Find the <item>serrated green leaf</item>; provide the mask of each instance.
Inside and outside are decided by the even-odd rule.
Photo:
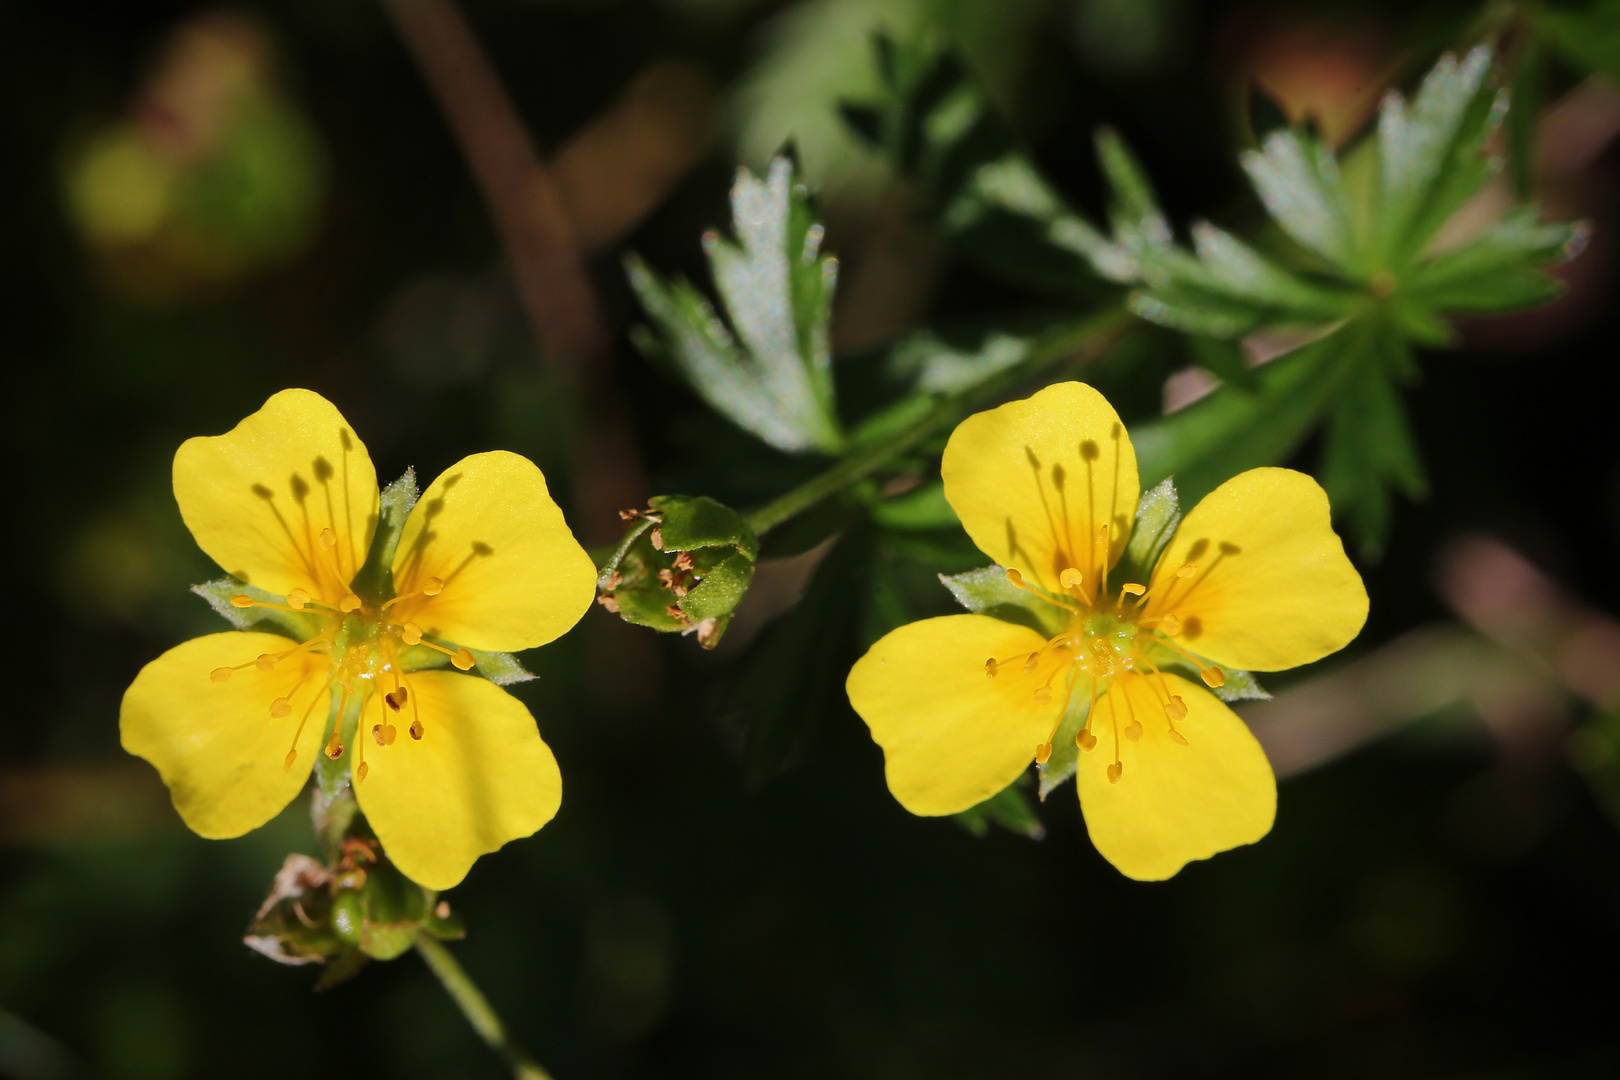
[[[1547,301],[1557,295],[1561,286],[1538,268],[1570,259],[1583,248],[1589,232],[1583,223],[1540,223],[1533,205],[1512,209],[1487,231],[1464,247],[1441,254],[1419,266],[1410,277],[1410,291],[1425,304],[1435,309],[1462,312],[1506,311]]]
[[[1350,204],[1333,154],[1317,141],[1292,130],[1280,130],[1268,135],[1259,150],[1246,151],[1239,159],[1268,212],[1293,239],[1338,266],[1353,266],[1359,261],[1351,227]]]
[[[1065,609],[1028,590],[1012,585],[1004,568],[994,565],[953,575],[939,575],[941,581],[959,603],[970,612],[985,614],[1030,627],[1050,636],[1061,631],[1068,621]]]
[[[1444,56],[1425,77],[1409,108],[1400,93],[1388,93],[1381,104],[1377,135],[1381,166],[1377,221],[1380,250],[1388,261],[1397,264],[1418,252],[1454,211],[1486,182],[1495,169],[1482,150],[1505,113],[1506,99],[1486,84],[1494,60],[1490,48],[1480,45],[1459,62],[1451,55]]]
[[[828,329],[838,262],[819,253],[823,231],[811,214],[807,191],[795,180],[793,165],[786,157],[777,157],[762,180],[740,168],[732,193],[735,243],[715,232],[705,235],[704,246],[717,289],[730,322],[729,328],[693,286],[681,280],[667,286],[636,256],[626,260],[630,284],[663,336],[663,351],[710,406],[767,443],[788,452],[838,452],[845,443],[835,411]]]
[[[392,563],[404,525],[420,494],[413,466],[409,467],[404,474],[385,488],[380,497],[378,521],[370,550],[352,585],[357,593],[377,603],[393,596]]]
[[[1020,786],[1016,783],[973,807],[954,815],[953,819],[963,828],[978,837],[986,837],[992,824],[1035,840],[1043,839],[1045,831],[1034,806]]]
[[[1105,127],[1098,130],[1095,139],[1098,158],[1111,189],[1110,217],[1115,243],[1133,252],[1165,246],[1171,242],[1172,234],[1168,221],[1159,207],[1146,173],[1117,132]]]

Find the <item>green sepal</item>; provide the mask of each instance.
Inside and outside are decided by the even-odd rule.
[[[1023,789],[1016,782],[983,802],[951,816],[960,826],[975,836],[982,837],[987,836],[992,825],[1035,840],[1043,839],[1046,832],[1035,807]]]
[[[1012,584],[1005,569],[996,565],[952,575],[939,574],[940,580],[960,604],[970,612],[984,614],[1029,627],[1048,636],[1060,633],[1069,622],[1069,612],[1056,602],[1043,599],[1040,595]]]
[[[1076,739],[1087,719],[1091,703],[1089,684],[1082,693],[1080,682],[1089,677],[1077,675],[1075,686],[1071,689],[1065,714],[1053,738],[1051,751],[1047,761],[1036,766],[1039,778],[1038,794],[1042,802],[1054,790],[1076,775],[1080,751]]]
[[[1172,538],[1181,519],[1178,495],[1172,478],[1167,478],[1141,495],[1126,547],[1111,576],[1121,582],[1148,583],[1160,555]]]
[[[400,477],[385,488],[380,495],[379,515],[371,546],[364,564],[355,576],[352,586],[356,594],[374,605],[393,598],[392,563],[404,525],[420,494],[415,472],[412,466]]]
[[[1270,700],[1272,695],[1262,687],[1253,673],[1212,663],[1207,666],[1220,670],[1224,678],[1222,686],[1212,689],[1202,679],[1199,667],[1177,653],[1162,648],[1155,651],[1151,659],[1161,670],[1174,672],[1203,687],[1222,701],[1229,703],[1251,700]]]
[[[231,576],[190,587],[192,592],[205,600],[215,612],[228,621],[236,630],[267,629],[288,635],[299,641],[308,640],[320,631],[321,623],[315,616],[265,607],[237,608],[230,603],[230,598],[239,595],[246,595],[256,600],[278,604],[283,603],[285,598],[239,581]],[[269,627],[258,625],[269,622]]]
[[[713,499],[702,496],[665,495],[651,498],[648,503],[659,515],[660,547],[666,551],[693,551],[704,548],[731,546],[751,561],[758,557],[757,538],[739,513]]]

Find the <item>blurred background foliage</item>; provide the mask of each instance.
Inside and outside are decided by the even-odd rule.
[[[1352,157],[1388,86],[1412,95],[1441,54],[1490,40],[1515,103],[1480,140],[1505,166],[1467,201],[1482,225],[1529,197],[1547,222],[1589,222],[1586,250],[1554,268],[1560,298],[1516,315],[1478,316],[1448,305],[1401,338],[1397,401],[1420,473],[1385,467],[1386,438],[1349,446],[1377,488],[1349,524],[1373,600],[1369,628],[1346,654],[1266,683],[1278,697],[1242,708],[1284,779],[1275,833],[1154,887],[1126,882],[1092,851],[1071,798],[1014,795],[961,821],[912,819],[886,793],[879,754],[842,695],[849,662],[892,625],[953,608],[937,576],[983,565],[929,481],[944,432],[910,445],[867,479],[762,533],[747,593],[714,651],[626,624],[599,607],[565,640],[524,658],[540,679],[520,687],[566,775],[563,811],[537,836],[484,859],[450,896],[470,930],[456,950],[520,1037],[558,1077],[1000,1077],[1022,1068],[1061,1076],[1612,1076],[1620,1060],[1613,972],[1620,967],[1620,457],[1614,437],[1615,248],[1620,4],[1306,3],[1086,0],[466,0],[461,7],[545,158],[612,339],[583,373],[536,343],[523,288],[456,140],[382,4],[11,4],[0,10],[5,399],[13,633],[0,760],[0,1075],[11,1077],[502,1076],[413,955],[316,997],[308,971],[273,966],[240,940],[284,854],[316,851],[304,803],[242,841],[208,843],[183,830],[152,770],[118,750],[117,701],[139,665],[183,638],[220,627],[186,587],[215,575],[180,523],[168,486],[172,450],[188,435],[224,431],[281,387],[309,386],[345,410],[386,478],[503,446],[542,464],[583,539],[606,557],[624,528],[616,512],[677,491],[755,512],[835,459],[891,437],[917,414],[884,412],[914,393],[930,408],[999,371],[992,396],[1078,375],[1106,391],[1144,445],[1224,401],[1251,408],[1311,343],[1276,331],[1272,309],[1190,334],[1109,310],[1188,280],[1191,251],[1125,240],[1184,242],[1207,219],[1318,287],[1339,271],[1301,251],[1239,157],[1279,131]],[[738,240],[727,196],[739,161],[760,178],[790,143],[820,232],[796,281],[837,283],[824,329],[829,379],[805,443],[773,449],[712,409],[650,332],[622,259],[725,303],[700,237],[713,227]],[[983,103],[977,147],[1024,161],[1057,208],[1135,258],[1158,251],[1171,277],[1121,277],[1022,253],[995,259],[946,212],[957,189],[906,155],[906,72]],[[1317,428],[1336,392],[1302,425],[1255,451],[1322,474],[1342,436]],[[807,364],[822,352],[801,321],[791,349]],[[1339,276],[1378,292],[1375,266]],[[746,526],[725,534],[735,552],[754,551]],[[902,64],[879,63],[879,32]]]

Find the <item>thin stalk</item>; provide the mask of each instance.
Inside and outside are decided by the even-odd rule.
[[[1136,320],[1123,309],[1114,308],[1075,324],[1068,325],[1046,335],[1032,346],[1028,356],[1017,364],[973,386],[944,397],[907,428],[856,450],[836,465],[746,516],[747,523],[759,536],[868,475],[931,436],[958,421],[963,414],[1014,385],[1066,360],[1091,360],[1103,355]]]
[[[415,948],[478,1035],[508,1066],[517,1080],[551,1080],[550,1076],[511,1036],[487,999],[448,949],[440,942],[423,934],[417,937]]]

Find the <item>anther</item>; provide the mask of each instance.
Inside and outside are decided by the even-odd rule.
[[[1186,738],[1179,732],[1172,727],[1169,732],[1169,737],[1176,743],[1184,746],[1188,745]]]
[[[295,588],[286,595],[287,604],[296,610],[302,610],[311,599],[310,594],[305,590],[301,588]]]
[[[214,668],[210,673],[210,680],[217,683],[229,680],[233,671],[232,667],[225,666]]]
[[[444,583],[442,579],[438,577],[430,577],[420,591],[427,596],[436,596],[444,589]]]
[[[397,728],[391,724],[384,725],[383,736],[384,740],[383,745],[390,746],[395,742],[397,735]]]
[[[296,749],[293,749],[288,752],[284,761],[284,770],[289,772],[296,759]]]
[[[262,671],[269,671],[273,669],[278,658],[275,654],[266,653],[258,656],[255,661],[255,666]]]
[[[1040,652],[1032,652],[1027,659],[1024,665],[1024,673],[1032,673],[1038,668]]]
[[[464,647],[457,650],[451,657],[451,662],[453,666],[462,671],[472,670],[476,662],[472,652]]]
[[[289,698],[285,697],[278,697],[270,704],[270,716],[277,719],[285,717],[290,713],[291,707]]]
[[[343,747],[339,738],[338,733],[334,731],[325,749],[327,756],[334,760],[340,757],[343,752]]]
[[[1023,587],[1024,583],[1021,573],[1016,568],[1007,568],[1006,575],[1008,579],[1014,586]]]
[[[407,687],[401,686],[393,691],[385,694],[384,699],[387,706],[396,712],[400,712],[409,699]]]
[[[362,600],[354,593],[351,592],[344,596],[339,605],[340,610],[345,613],[349,613],[360,609],[363,605]]]
[[[1140,722],[1133,720],[1126,728],[1124,734],[1130,741],[1135,742],[1140,741],[1143,731]]]
[[[361,762],[357,767],[355,771],[355,780],[356,784],[363,782],[367,775],[369,770],[369,763]]]
[[[1122,775],[1122,762],[1116,762],[1107,766],[1107,775],[1110,783],[1117,783]]]
[[[996,659],[992,657],[985,662],[984,670],[987,677],[991,678],[995,678],[997,674],[998,666]],[[227,679],[230,672],[228,668],[224,669],[218,669],[226,672]]]
[[[407,621],[401,627],[401,638],[404,644],[413,646],[421,643],[423,629],[416,623]]]
[[[1063,570],[1059,576],[1060,584],[1065,588],[1072,588],[1079,587],[1083,581],[1083,576],[1078,569],[1071,567]]]
[[[319,535],[319,544],[323,550],[330,551],[337,545],[337,536],[333,529],[327,527],[322,529]]]
[[[1172,695],[1164,706],[1165,713],[1171,721],[1181,720],[1187,715],[1188,709],[1182,697],[1178,695]]]
[[[1211,667],[1200,670],[1200,675],[1205,684],[1211,688],[1221,688],[1225,682],[1225,675],[1219,668]]]
[[[243,594],[239,594],[231,597],[229,602],[235,607],[244,609],[254,606],[255,601],[250,596]]]
[[[1035,691],[1032,696],[1033,700],[1035,704],[1044,706],[1050,703],[1052,699],[1051,689],[1043,686]]]
[[[1159,621],[1159,628],[1166,634],[1170,636],[1176,636],[1180,634],[1182,629],[1181,621],[1174,614],[1164,614]]]
[[[1177,570],[1176,575],[1178,578],[1185,579],[1194,576],[1198,571],[1198,567],[1194,564],[1186,564]]]
[[[420,740],[423,738],[424,728],[420,720],[416,720],[410,725],[409,732],[411,736],[414,740]]]
[[[1083,729],[1076,735],[1076,744],[1079,749],[1084,751],[1088,751],[1094,748],[1097,742],[1096,737],[1087,729]]]
[[[1037,746],[1035,754],[1035,760],[1037,764],[1042,765],[1046,764],[1050,757],[1052,751],[1052,747],[1050,743],[1043,743]]]
[[[371,733],[377,745],[381,747],[386,745],[386,737],[384,725],[380,723],[373,726]]]
[[[1136,583],[1125,583],[1121,585],[1121,595],[1140,596],[1146,592],[1146,586]]]

